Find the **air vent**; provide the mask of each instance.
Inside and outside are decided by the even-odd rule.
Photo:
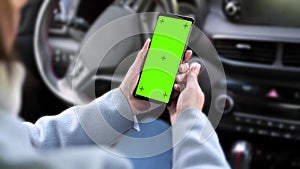
[[[245,62],[257,63],[266,64],[271,64],[275,61],[276,55],[276,51],[277,47],[276,43],[268,42],[254,41],[232,40],[214,40],[214,44],[217,51],[221,58],[222,57],[228,59]]]
[[[300,67],[300,44],[293,44],[289,43],[291,44],[286,44],[284,45],[283,60],[282,59],[283,65],[288,66],[296,67]]]

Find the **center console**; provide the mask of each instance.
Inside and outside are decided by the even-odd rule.
[[[226,82],[228,93],[225,99],[226,100],[225,113],[221,126],[222,128],[238,132],[248,133],[254,135],[296,140],[300,141],[300,93],[300,89],[296,88],[280,87],[270,84],[263,84],[252,82],[233,80],[229,80]],[[215,102],[215,107],[219,106],[218,102]]]
[[[215,47],[223,64],[225,71],[227,80],[219,82],[216,86],[221,85],[227,87],[227,95],[221,95],[214,101],[213,105],[216,111],[222,111],[224,114],[218,128],[225,150],[230,151],[232,145],[239,140],[245,140],[251,144],[253,148],[252,168],[264,166],[264,168],[300,168],[300,156],[298,150],[295,149],[300,141],[300,21],[298,18],[300,11],[294,7],[300,5],[300,1],[289,0],[285,1],[265,0],[212,0],[210,4],[210,9],[205,22],[203,31],[209,36]],[[226,104],[223,110],[220,104],[223,100]]]

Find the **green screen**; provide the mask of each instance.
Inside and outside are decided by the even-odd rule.
[[[136,90],[136,94],[141,96],[162,102],[168,103],[170,98],[175,80],[178,70],[185,48],[185,44],[188,38],[190,30],[192,26],[192,21],[176,18],[165,16],[159,16],[156,25],[152,39],[151,43],[140,79]]]

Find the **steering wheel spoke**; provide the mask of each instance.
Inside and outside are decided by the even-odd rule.
[[[76,41],[76,40],[68,38],[54,37],[50,37],[48,40],[50,47],[54,49],[58,49],[65,52],[70,53],[78,53],[79,48],[80,44],[80,42]]]
[[[124,78],[124,76],[120,75],[115,76],[113,75],[96,75],[95,77],[94,75],[94,80],[97,81],[105,81],[113,83],[121,84]]]
[[[54,75],[58,78],[60,78],[64,77],[68,69],[70,64],[72,63],[76,56],[77,55],[80,44],[79,42],[73,39],[60,37],[50,37],[48,40],[51,61],[51,65],[49,66],[52,66]]]

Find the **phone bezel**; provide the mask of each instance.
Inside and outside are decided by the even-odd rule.
[[[187,16],[180,15],[167,13],[161,13],[159,14],[158,14],[156,23],[154,29],[155,32],[155,28],[156,28],[158,21],[159,23],[158,18],[161,16],[165,16],[167,17],[179,19],[191,21],[192,23],[192,25],[188,35],[187,40],[186,40],[184,49],[182,54],[180,63],[177,67],[179,68],[180,64],[181,64],[185,54],[186,49],[188,45],[188,43],[192,30],[192,28],[194,24],[194,18]],[[167,103],[153,99],[144,96],[138,95],[136,94],[137,88],[139,84],[142,72],[143,71],[144,67],[145,61],[148,55],[148,52],[147,52],[143,65],[142,71],[140,73],[138,81],[133,93],[133,96],[138,99],[143,100],[144,100],[155,103],[165,105],[165,104],[169,105],[171,100],[172,100],[171,98],[173,94],[174,90],[174,88],[172,88],[172,90],[168,103]],[[173,87],[176,81],[177,80],[174,80],[173,85]],[[151,47],[151,41],[148,49]],[[154,35],[154,31],[153,33],[152,36]]]

